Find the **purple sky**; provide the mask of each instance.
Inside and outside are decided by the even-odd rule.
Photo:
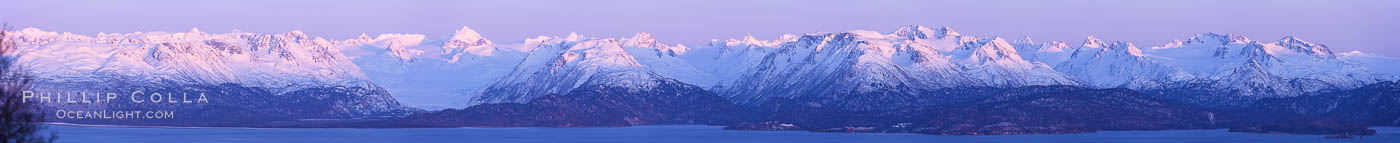
[[[820,1],[802,0],[749,1],[719,0],[657,1],[653,0],[585,1],[563,0],[555,1],[509,0],[490,1],[404,0],[364,1],[328,0],[293,1],[289,0],[142,0],[120,1],[98,0],[0,0],[0,21],[21,27],[37,27],[45,30],[89,34],[101,32],[166,31],[186,31],[195,26],[206,32],[227,32],[233,29],[258,33],[279,33],[299,29],[311,35],[337,39],[351,38],[362,33],[416,33],[440,36],[449,34],[462,26],[469,26],[496,42],[512,42],[539,35],[564,35],[572,31],[595,37],[625,37],[640,32],[651,32],[662,42],[700,45],[712,39],[727,39],[752,34],[761,39],[772,39],[784,33],[832,32],[859,29],[887,32],[900,25],[948,26],[966,35],[1014,37],[1029,36],[1039,41],[1056,40],[1077,44],[1090,35],[1111,41],[1122,40],[1148,47],[1206,32],[1243,34],[1256,40],[1273,41],[1287,35],[1294,35],[1312,42],[1327,44],[1338,52],[1357,50],[1394,56],[1400,55],[1400,3],[1393,0],[1184,0],[1155,1],[1133,0],[1075,1],[1005,1],[989,0],[967,1],[887,0]]]

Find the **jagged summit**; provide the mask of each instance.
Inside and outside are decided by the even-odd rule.
[[[1331,49],[1326,46],[1327,45],[1310,43],[1302,40],[1294,36],[1286,36],[1277,42],[1278,45],[1289,49],[1295,52],[1308,54],[1312,55],[1323,56],[1336,56]]]
[[[1021,39],[1012,42],[1012,45],[1015,46],[1022,59],[1033,62],[1040,62],[1052,67],[1057,65],[1067,59],[1074,51],[1066,51],[1069,47],[1067,43],[1058,41],[1052,41],[1040,43],[1037,43],[1028,36],[1026,36]],[[1068,50],[1074,50],[1073,48]]]
[[[951,28],[947,27],[939,27],[941,28],[934,29],[935,37],[957,36],[961,36],[962,35],[952,30]]]
[[[1122,53],[1127,54],[1133,56],[1147,56],[1142,52],[1143,51],[1131,43],[1124,41],[1117,41],[1107,47],[1106,49],[1115,51],[1119,53]]]
[[[451,39],[456,40],[470,41],[474,41],[478,39],[484,39],[482,35],[477,32],[473,29],[472,29],[468,26],[463,26],[462,28],[458,30],[453,34]]]
[[[1080,45],[1080,47],[1097,48],[1101,48],[1107,46],[1106,42],[1094,36],[1088,36],[1084,42]]]
[[[622,38],[620,39],[624,47],[637,48],[650,49],[654,49],[654,51],[662,55],[675,56],[684,54],[691,49],[686,46],[678,44],[673,46],[663,44],[659,42],[649,33],[641,32],[629,38]]]
[[[751,34],[745,34],[745,35],[740,42],[745,43],[757,43],[762,42],[756,38]]]
[[[968,60],[980,63],[984,62],[997,61],[1005,60],[1014,62],[1025,61],[1020,58],[1017,50],[1008,42],[1006,40],[999,37],[994,37],[988,41],[983,45],[973,50],[972,55],[968,57]]]
[[[627,45],[625,46],[646,47],[658,47],[660,46],[656,39],[649,33],[643,32],[641,32],[636,34],[632,37],[628,39],[628,43],[624,43]]]
[[[960,34],[952,30],[948,27],[931,28],[919,25],[908,25],[896,29],[890,33],[896,36],[903,37],[911,40],[916,39],[920,39],[941,38],[951,36],[960,36]]]
[[[476,46],[491,45],[495,44],[491,41],[486,39],[481,35],[474,30],[465,26],[454,33],[451,37],[443,46],[445,50],[452,49],[470,47]]]
[[[468,27],[465,26],[452,35],[451,38],[442,45],[442,52],[445,56],[449,56],[448,61],[454,63],[462,59],[463,54],[469,54],[477,56],[492,56],[496,51],[496,44],[491,41],[486,39],[481,35]]]
[[[1021,36],[1023,37],[1012,42],[1015,43],[1035,43],[1035,42],[1031,37],[1027,36]]]
[[[783,42],[796,40],[799,36],[791,34],[785,34],[774,40],[761,40],[755,37],[751,34],[746,34],[740,39],[735,39],[731,38],[727,40],[722,41],[718,39],[712,39],[708,46],[711,47],[744,47],[748,48],[767,47],[775,47]]]
[[[1107,43],[1093,37],[1091,37],[1084,42],[1086,43],[1082,45],[1070,56],[1092,56],[1096,57],[1103,56],[1110,54],[1134,56],[1146,56],[1141,50],[1131,43],[1124,41],[1116,41],[1111,43]]]
[[[1203,34],[1199,34],[1189,39],[1187,42],[1194,43],[1213,43],[1218,44],[1239,43],[1247,43],[1251,41],[1250,39],[1244,36],[1240,35],[1229,34],[1211,33],[1205,33]]]

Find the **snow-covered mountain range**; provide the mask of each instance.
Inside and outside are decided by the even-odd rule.
[[[773,50],[758,60],[756,65],[742,69],[739,77],[727,79],[719,93],[742,102],[763,101],[771,96],[780,97],[878,92],[883,93],[916,94],[920,90],[941,88],[991,86],[1000,87],[1012,87],[1032,85],[1078,85],[1073,80],[1055,71],[1049,66],[1043,63],[1024,60],[1008,40],[1000,38],[981,38],[961,35],[946,28],[934,29],[918,26],[902,27],[891,34],[882,34],[878,32],[857,30],[847,32],[810,34],[776,45]]]
[[[1177,40],[1162,46],[1155,46],[1145,50],[1125,42],[1117,42],[1110,44],[1091,38],[1073,52],[1070,59],[1055,68],[1097,87],[1124,87],[1136,89],[1166,89],[1185,84],[1211,84],[1215,87],[1236,90],[1235,94],[1254,97],[1290,97],[1323,90],[1344,90],[1382,81],[1395,80],[1394,75],[1378,73],[1370,68],[1381,68],[1395,65],[1368,65],[1357,61],[1349,60],[1352,56],[1334,54],[1326,45],[1310,43],[1291,36],[1272,42],[1250,40],[1244,36],[1225,34],[1207,33],[1192,37],[1184,42]]]
[[[71,104],[45,103],[46,110],[159,110],[189,112],[177,121],[165,120],[159,121],[54,119],[59,122],[105,124],[142,125],[173,125],[212,126],[198,123],[176,123],[186,121],[240,121],[251,125],[264,122],[309,119],[379,118],[414,113],[422,110],[402,105],[383,88],[376,86],[353,61],[340,50],[346,41],[334,41],[309,37],[299,31],[277,34],[257,34],[241,32],[210,34],[193,29],[188,32],[169,33],[165,32],[115,34],[103,33],[93,36],[51,32],[31,28],[6,34],[17,47],[18,65],[35,78],[30,90],[40,93],[65,93],[71,97],[76,93],[128,93],[134,99],[142,93],[164,93],[169,96],[177,93],[196,94],[202,99],[208,95],[208,102],[186,106],[153,105],[136,102],[118,102],[107,104]]]
[[[277,34],[257,34],[242,32],[211,34],[194,29],[188,32],[112,33],[101,33],[95,36],[50,32],[29,28],[15,32],[12,37],[21,48],[19,61],[33,71],[39,82],[81,82],[113,80],[186,83],[191,84],[211,84],[234,83],[278,88],[314,85],[367,84],[366,75],[340,51],[342,42],[310,37],[299,31]]]
[[[371,81],[390,90],[400,101],[424,108],[433,109],[464,106],[470,98],[461,95],[476,95],[496,80],[510,73],[513,69],[531,50],[520,47],[534,47],[545,38],[528,39],[521,43],[499,45],[483,37],[470,28],[465,27],[443,39],[431,39],[419,34],[382,34],[371,38],[366,35],[343,43],[344,53],[353,58],[354,64],[360,66]]]
[[[1377,82],[1396,80],[1400,59],[1359,52],[1335,52],[1326,46],[1289,36],[1276,41],[1257,41],[1238,35],[1207,33],[1162,45],[1143,48],[1128,42],[1107,42],[1091,36],[1077,46],[1058,41],[1037,42],[1027,38],[982,37],[963,35],[947,27],[903,26],[887,32],[861,30],[827,33],[788,34],[773,40],[759,40],[750,36],[740,39],[714,40],[706,45],[693,47],[659,42],[647,32],[621,38],[597,38],[574,34],[563,36],[541,36],[504,44],[490,40],[466,26],[450,35],[439,38],[418,34],[384,34],[337,41],[310,37],[298,31],[280,34],[257,34],[241,32],[211,34],[198,31],[84,35],[50,32],[31,28],[18,31],[12,38],[19,42],[24,54],[20,61],[31,63],[41,81],[60,82],[119,79],[135,81],[166,81],[207,84],[235,83],[253,87],[294,88],[304,85],[342,85],[373,84],[384,87],[403,102],[427,108],[456,108],[486,103],[523,102],[549,94],[563,94],[600,75],[637,74],[659,76],[702,87],[742,104],[760,103],[770,99],[809,96],[839,96],[847,94],[917,95],[930,90],[969,87],[992,87],[1007,88],[1038,85],[1068,85],[1101,88],[1126,88],[1145,91],[1182,90],[1207,90],[1225,96],[1253,99],[1298,96],[1321,91],[1345,90]]]

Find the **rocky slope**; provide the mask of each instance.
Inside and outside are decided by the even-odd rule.
[[[401,127],[568,127],[591,126],[627,126],[649,124],[729,124],[742,120],[742,112],[738,106],[699,87],[683,83],[643,71],[623,71],[596,74],[581,86],[565,94],[551,94],[536,98],[526,103],[501,103],[480,105],[458,110],[450,109],[415,115],[393,120],[390,124]]]

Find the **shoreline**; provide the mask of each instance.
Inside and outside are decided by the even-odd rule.
[[[1141,132],[1164,131],[1189,131],[1206,130],[1233,133],[1277,135],[1330,135],[1328,134],[1311,134],[1291,133],[1273,132],[1269,133],[1249,132],[1237,132],[1229,131],[1229,128],[1199,129],[1178,129],[1156,130],[1105,130],[1090,132],[1066,133],[1035,133],[1013,134],[925,134],[902,132],[904,133],[864,132],[829,132],[806,130],[736,130],[722,129],[726,126],[720,126],[700,124],[666,124],[644,125],[614,127],[606,126],[574,127],[204,127],[182,126],[158,126],[136,125],[118,125],[96,124],[88,124],[57,122],[44,122],[42,123],[48,125],[88,128],[137,128],[160,129],[217,129],[240,130],[278,130],[282,129],[301,130],[336,129],[363,130],[394,129],[554,129],[577,128],[585,129],[590,128],[596,129],[605,128],[653,127],[680,126],[716,127],[716,130],[739,131],[774,132],[798,132],[821,133],[846,134],[898,134],[921,135],[948,136],[988,136],[1011,135],[1060,135],[1093,134],[1107,132]],[[1382,128],[1400,128],[1400,126],[1372,126],[1367,129]],[[1375,136],[1373,135],[1358,135],[1361,136]]]
[[[61,126],[82,127],[111,128],[148,128],[171,129],[248,129],[252,130],[261,129],[544,129],[567,128],[622,128],[631,127],[654,126],[702,126],[722,128],[726,126],[722,126],[699,124],[664,124],[646,125],[624,126],[617,127],[605,126],[591,126],[569,127],[212,127],[190,126],[161,126],[139,125],[121,125],[99,124],[85,124],[77,123],[55,122],[44,122],[41,124]]]

